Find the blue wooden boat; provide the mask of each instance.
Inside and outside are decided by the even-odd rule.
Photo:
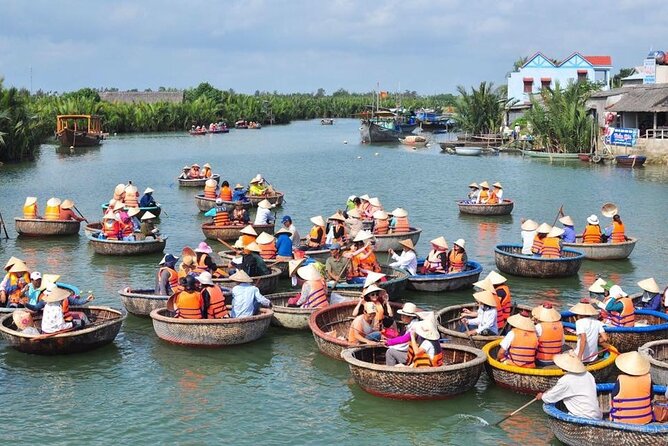
[[[501,244],[496,246],[495,251],[495,261],[497,268],[501,271],[509,274],[523,277],[546,278],[568,277],[577,274],[585,257],[583,253],[569,249],[562,249],[562,258],[544,258],[526,255],[521,254],[522,246],[518,244]]]
[[[616,164],[621,167],[639,167],[643,165],[646,161],[646,157],[641,155],[620,155],[615,157]]]
[[[478,280],[483,268],[478,262],[472,261],[468,261],[463,272],[447,274],[419,274],[408,276],[407,288],[419,291],[434,292],[439,292],[452,291],[470,287]],[[424,259],[420,259],[418,263],[418,271],[424,263]]]

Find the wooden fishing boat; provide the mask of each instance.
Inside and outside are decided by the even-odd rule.
[[[271,204],[275,204],[277,207],[281,207],[283,203],[284,199],[284,193],[277,191],[270,195],[264,195],[260,196],[248,195],[248,198],[252,207],[257,207],[258,204],[266,198]]]
[[[360,135],[362,143],[394,142],[395,144],[402,136],[410,135],[417,126],[417,124],[401,125],[394,124],[394,121],[385,121],[377,120],[363,120],[360,129]]]
[[[299,290],[295,290],[290,292],[284,292],[265,295],[272,303],[272,309],[274,313],[272,320],[272,325],[289,329],[304,330],[309,330],[309,325],[308,323],[310,315],[317,309],[313,308],[287,307],[287,303],[289,299],[299,294]],[[359,300],[359,293],[355,292],[334,290],[328,292],[330,300],[333,293],[346,300],[355,301]]]
[[[480,156],[482,152],[482,148],[480,147],[456,147],[454,148],[456,155],[465,156]]]
[[[198,136],[205,135],[208,133],[206,129],[207,128],[203,128],[199,130],[189,130],[189,134],[192,136]]]
[[[458,200],[457,202],[460,213],[476,215],[495,216],[512,214],[511,213],[514,207],[514,202],[510,200],[504,199],[500,204],[475,204],[471,203],[467,200]]]
[[[408,281],[409,275],[406,271],[388,266],[381,265],[381,273],[386,274],[386,281],[378,283],[378,286],[384,289],[388,294],[392,298],[405,289]],[[356,291],[361,292],[364,280],[360,280],[347,282],[339,282],[337,285],[337,290],[346,291]]]
[[[477,308],[477,303],[468,303],[466,304],[454,305],[442,309],[436,312],[439,332],[441,333],[452,343],[460,345],[471,345],[477,348],[482,348],[488,343],[502,338],[502,336],[486,336],[476,335],[468,336],[463,332],[460,331],[462,324],[459,320],[463,309],[468,309],[475,312]],[[524,310],[530,312],[533,308],[527,305],[519,304],[521,305],[513,305],[511,309],[511,315],[516,314]]]
[[[427,138],[423,136],[419,135],[409,135],[403,138],[398,138],[401,143],[413,147],[425,147],[429,142]]]
[[[28,219],[16,217],[15,220],[15,228],[18,234],[24,236],[38,237],[45,236],[65,236],[78,234],[80,227],[80,222],[75,220],[55,220],[33,219]]]
[[[351,374],[357,385],[367,392],[380,397],[411,400],[445,399],[467,391],[474,387],[482,372],[486,360],[484,354],[481,350],[467,346],[458,345],[442,344],[444,365],[440,367],[422,367],[418,368],[389,366],[385,365],[386,347],[372,346],[357,347],[344,350],[341,354],[343,360],[348,363]]]
[[[327,306],[319,309],[312,313],[309,319],[309,327],[311,330],[317,346],[321,353],[334,359],[338,360],[342,360],[341,353],[344,349],[349,348],[357,347],[358,345],[348,342],[347,337],[350,326],[354,318],[352,312],[358,302],[352,301]],[[395,312],[402,308],[402,304],[391,302],[390,304],[394,311],[395,319],[399,320],[399,315]]]
[[[94,223],[89,223],[84,227],[84,231],[86,236],[90,236],[98,233],[101,232],[102,228],[102,222],[92,222]]]
[[[641,155],[617,155],[615,159],[617,166],[624,167],[642,167],[646,160],[646,157]]]
[[[559,378],[566,373],[558,367],[538,368],[534,369],[505,364],[497,360],[496,356],[502,339],[498,339],[487,344],[482,349],[487,357],[486,371],[493,382],[502,387],[508,388],[516,392],[533,394],[546,391],[555,385]],[[606,382],[615,371],[614,362],[618,354],[611,352],[606,352],[603,358],[590,363],[586,364],[587,371],[591,373],[597,382]],[[574,346],[577,340],[576,336],[565,336],[567,343]]]
[[[167,308],[154,309],[150,314],[155,332],[160,339],[175,344],[194,347],[206,347],[211,348],[242,344],[254,341],[262,337],[268,330],[273,313],[271,309],[261,308],[259,314],[254,316],[239,318],[205,319],[185,319],[173,317]]]
[[[210,178],[204,178],[188,179],[178,178],[179,186],[184,187],[204,187],[207,180],[212,179],[218,183],[221,177],[217,174],[213,174]]]
[[[17,331],[10,312],[0,320],[0,336],[12,347],[20,352],[43,355],[57,355],[83,352],[95,349],[110,343],[115,339],[127,314],[113,308],[98,306],[71,307],[70,309],[85,313],[91,323],[81,330],[65,331],[58,334],[48,335],[27,335]],[[40,329],[42,314],[38,313],[33,319],[33,327]]]
[[[101,121],[99,116],[91,115],[57,115],[57,123],[56,136],[62,145],[68,147],[87,147],[100,145],[106,134],[101,131]]]
[[[521,150],[522,154],[529,157],[534,158],[554,160],[568,160],[570,161],[575,160],[579,160],[579,153],[565,153],[545,151],[529,150]]]
[[[668,339],[661,339],[663,340],[651,341],[641,346],[638,351],[648,359],[651,365],[650,373],[652,378],[653,383],[665,386],[668,385]]]
[[[92,236],[87,236],[90,244],[96,254],[118,256],[126,256],[150,254],[163,252],[166,245],[166,239],[150,239],[139,241],[126,241],[99,239]]]
[[[379,252],[387,252],[390,248],[396,251],[400,251],[403,249],[399,242],[408,239],[412,241],[415,246],[418,243],[422,229],[421,228],[411,227],[408,232],[381,234],[374,234],[375,243],[374,246],[374,251]]]
[[[407,288],[413,290],[431,292],[437,292],[452,291],[472,287],[474,282],[478,281],[480,274],[482,271],[482,267],[478,262],[472,261],[467,261],[464,271],[456,273],[444,274],[422,274],[412,275],[408,277]],[[418,271],[422,266],[423,262],[418,262]]]
[[[322,118],[320,122],[321,125],[333,125],[334,123],[334,119],[330,118]]]
[[[257,276],[252,277],[255,285],[263,295],[272,293],[277,289],[279,278],[282,273],[281,269],[274,267],[271,268],[271,273],[267,275]],[[231,288],[237,284],[228,278],[213,278],[213,282],[225,286],[223,287]]]
[[[652,423],[644,425],[621,423],[609,421],[607,416],[611,406],[611,395],[614,387],[613,383],[597,384],[598,401],[602,412],[606,415],[603,420],[595,420],[572,415],[560,404],[543,404],[543,410],[548,416],[547,423],[558,440],[569,446],[588,446],[615,445],[644,446],[666,445],[668,436],[668,423]],[[654,401],[661,400],[666,391],[666,386],[653,385]]]
[[[238,225],[216,226],[212,223],[203,223],[201,226],[202,232],[207,239],[217,240],[218,239],[228,241],[236,241],[241,235],[240,231],[247,225]],[[257,233],[265,232],[273,235],[275,224],[260,225],[252,225]]]
[[[582,243],[582,236],[577,236],[575,243],[563,243],[564,247],[572,248],[583,253],[586,259],[595,260],[610,260],[625,259],[629,257],[639,239],[629,236],[627,241],[619,243]]]
[[[635,314],[636,324],[642,323],[642,326],[626,327],[618,327],[610,325],[603,325],[610,343],[616,347],[620,352],[636,351],[643,345],[649,342],[668,338],[668,314],[650,310],[636,309]],[[575,329],[575,319],[572,313],[566,311],[561,313],[564,327],[573,330]]]
[[[157,217],[159,217],[161,213],[161,206],[159,203],[157,206],[145,207],[139,207],[140,212],[135,216],[140,219],[146,212],[150,212]],[[106,213],[108,209],[108,203],[106,203],[102,205],[103,213]],[[129,209],[126,206],[125,210]]]
[[[555,278],[572,276],[577,274],[585,257],[583,253],[569,249],[562,249],[562,258],[544,258],[525,255],[521,254],[522,245],[496,245],[495,252],[495,261],[497,268],[501,271],[515,276],[541,278]]]

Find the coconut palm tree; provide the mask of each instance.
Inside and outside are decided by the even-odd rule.
[[[496,133],[502,124],[506,106],[509,102],[499,89],[495,89],[492,82],[488,83],[484,81],[480,83],[478,90],[472,86],[470,94],[463,85],[456,88],[460,95],[457,104],[457,111],[455,118],[462,130],[476,135]]]

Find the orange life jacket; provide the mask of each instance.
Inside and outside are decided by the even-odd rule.
[[[242,234],[241,237],[241,239],[243,246],[247,246],[248,245],[256,240],[257,236],[250,235],[246,234]]]
[[[613,221],[613,227],[611,235],[611,239],[612,243],[621,243],[626,241],[624,224]]]
[[[629,297],[623,297],[618,299],[623,305],[623,309],[621,313],[615,312],[616,311],[609,312],[608,316],[610,321],[614,326],[623,327],[633,327],[635,323],[635,310],[633,302]]]
[[[107,219],[103,221],[103,226],[102,230],[104,234],[107,239],[117,239],[120,230],[119,221]]]
[[[227,226],[231,225],[231,221],[229,215],[229,213],[221,208],[217,209],[216,210],[216,214],[215,214],[213,219],[214,223],[214,226],[218,227]]]
[[[619,393],[611,398],[611,406],[610,415],[611,421],[632,424],[647,424],[653,421],[653,414],[651,402],[652,395],[651,380],[650,373],[640,376],[633,376],[621,374],[617,378],[619,385]]]
[[[47,220],[58,220],[60,216],[60,205],[55,206],[51,206],[47,205],[45,209],[45,213],[44,218]]]
[[[316,308],[323,307],[328,305],[327,294],[325,286],[323,280],[311,280],[306,282],[305,282],[304,286],[308,284],[310,287],[310,293],[306,301],[302,306],[302,308]]]
[[[463,271],[465,266],[464,257],[464,252],[456,252],[453,248],[450,252],[448,256],[449,264],[450,264],[449,271],[450,273],[454,273]]]
[[[542,250],[544,242],[542,241],[545,239],[541,239],[537,233],[534,238],[531,250],[533,254],[539,254]]]
[[[216,189],[217,185],[215,184],[211,186],[205,185],[204,190],[204,197],[206,198],[210,198],[215,199],[216,197]]]
[[[69,298],[70,297],[66,298],[62,301],[61,306],[64,318],[65,317],[66,317],[69,312]]]
[[[483,189],[480,191],[479,198],[479,202],[482,203],[487,203],[487,199],[488,201],[490,197],[490,194],[488,190],[487,189]]]
[[[35,202],[35,204],[24,206],[23,209],[24,218],[29,219],[36,219],[37,217],[37,205]]]
[[[220,189],[220,198],[224,201],[232,201],[232,193],[231,189],[227,186],[225,186]]]
[[[559,258],[561,255],[561,248],[559,243],[559,239],[555,237],[545,237],[540,253],[542,258]]]
[[[198,274],[202,272],[207,271],[208,267],[205,261],[210,256],[206,253],[198,252],[196,254],[197,259],[196,261],[195,272]]]
[[[168,283],[171,290],[172,294],[179,291],[179,278],[178,273],[174,269],[167,267],[161,267],[158,271],[158,281],[160,281],[160,278],[163,272],[166,271],[169,273]]]
[[[435,346],[438,344],[438,348],[436,348],[436,353],[432,359],[422,348],[418,348],[418,352],[415,352],[411,343],[409,343],[406,365],[413,365],[417,368],[422,367],[439,367],[443,365],[443,353],[441,348],[437,341],[433,341]]]
[[[583,233],[583,243],[590,243],[588,244],[597,243],[601,243],[601,235],[602,235],[600,227],[597,225],[593,225],[587,224]]]
[[[497,204],[499,203],[499,199],[497,195],[494,191],[489,192],[489,196],[488,200],[486,204]]]
[[[506,359],[505,363],[511,365],[528,368],[535,368],[535,360],[537,352],[538,340],[536,333],[524,330],[513,328],[514,338],[506,353]]]
[[[310,229],[309,236],[309,242],[313,244],[317,244],[318,246],[322,245],[325,241],[326,234],[324,228],[320,226],[315,225]]]
[[[564,332],[562,322],[558,321],[554,322],[540,322],[542,329],[541,335],[538,339],[538,345],[536,355],[536,360],[547,361],[552,361],[554,356],[554,355],[562,353],[562,345]]]
[[[16,304],[25,303],[22,300],[22,288],[24,287],[19,287],[19,280],[22,279],[26,284],[30,283],[30,277],[28,271],[23,273],[8,273],[9,277],[8,282],[5,289],[9,303]]]
[[[374,229],[374,234],[382,234],[380,235],[388,234],[389,228],[389,220],[387,219],[377,219],[375,220]]]
[[[202,176],[206,178],[210,178],[212,175],[211,169],[207,167],[204,167],[202,171]]]
[[[126,193],[124,201],[126,207],[130,208],[131,207],[139,207],[138,198],[138,191],[137,193],[129,195]]]
[[[225,304],[225,298],[223,293],[220,287],[216,285],[212,286],[207,286],[205,289],[209,296],[209,303],[206,314],[207,319],[217,319],[225,317],[228,313],[228,310]]]
[[[497,317],[497,329],[500,331],[505,327],[506,321],[510,315],[512,307],[512,300],[510,290],[508,286],[504,284],[494,286],[495,290],[493,295],[496,301]],[[506,296],[502,299],[497,295],[496,290],[501,290],[499,289],[505,290]]]
[[[270,243],[264,244],[259,244],[260,250],[260,255],[262,259],[266,260],[275,259],[277,251],[276,248],[274,241]]]
[[[129,221],[126,223],[121,222],[120,224],[123,237],[128,237],[133,235],[134,231],[134,226],[132,222],[133,221]]]
[[[176,313],[176,318],[195,319],[202,319],[203,300],[200,292],[196,291],[180,291],[175,299],[174,304],[177,308]]]
[[[380,272],[380,267],[377,261],[377,259],[371,247],[369,247],[357,255],[353,258],[354,266],[353,264],[355,270],[361,269],[370,270],[376,272]]]
[[[395,233],[400,233],[409,232],[410,230],[409,222],[407,217],[395,217],[395,223],[392,232]]]

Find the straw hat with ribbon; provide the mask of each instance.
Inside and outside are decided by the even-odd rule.
[[[480,188],[485,189],[489,189],[489,185],[487,181],[484,181],[480,183]]]
[[[60,208],[65,210],[70,209],[74,206],[74,202],[73,201],[69,199],[65,199],[61,204]]]
[[[377,210],[372,215],[374,219],[381,220],[385,220],[389,218],[389,216],[386,211],[381,210]],[[350,211],[349,214],[350,216]]]
[[[648,374],[650,370],[650,363],[648,359],[640,354],[638,351],[630,351],[632,352],[621,353],[615,360],[615,364],[620,371],[627,374],[635,376],[640,376]]]
[[[345,222],[345,218],[341,213],[337,212],[336,213],[329,217],[328,220],[335,220],[343,222]]]
[[[326,226],[326,223],[323,217],[321,216],[316,216],[311,218],[310,219],[310,220],[314,225],[319,226]]]
[[[372,238],[373,238],[373,234],[368,231],[364,230],[360,230],[362,231],[359,231],[355,238],[354,237],[353,242],[363,242]]]
[[[659,285],[657,283],[654,278],[648,278],[637,282],[637,285],[645,291],[649,292],[650,293],[659,293],[660,291]]]
[[[448,245],[447,242],[443,236],[441,236],[437,238],[430,241],[430,244],[434,245],[441,249],[446,250],[448,249]]]
[[[294,259],[289,261],[288,264],[288,268],[289,276],[293,276],[294,275],[296,270],[304,263],[305,259],[306,258],[303,258],[299,259]]]
[[[25,310],[18,309],[13,312],[12,317],[14,323],[17,328],[22,331],[32,325],[33,321],[31,313]]]
[[[253,279],[244,271],[242,270],[238,270],[228,278],[233,282],[242,283],[253,283]]]
[[[618,214],[618,210],[617,206],[613,203],[606,203],[602,206],[601,211],[602,215],[606,217],[611,218]]]
[[[256,236],[258,235],[253,226],[249,225],[248,225],[241,229],[240,233],[243,234],[249,235]]]
[[[318,280],[323,279],[321,275],[315,268],[312,264],[300,267],[297,271],[297,274],[303,279],[309,281],[314,280]]]
[[[428,312],[423,315],[423,320],[419,322],[416,326],[415,330],[416,334],[425,339],[434,341],[440,339],[440,334],[438,330],[435,316],[433,312]]]
[[[382,273],[373,272],[373,271],[368,273],[365,279],[363,286],[363,288],[365,288],[379,281],[384,277],[386,277],[386,275]]]
[[[399,244],[406,249],[408,249],[414,251],[415,251],[415,247],[412,241],[413,240],[407,239],[400,241]]]
[[[246,246],[245,247],[246,250],[259,253],[261,252],[261,249],[259,245],[255,242],[251,242]]]
[[[364,297],[368,295],[376,292],[383,291],[383,289],[374,284],[370,286],[366,288],[365,288],[362,294],[362,297]]]
[[[570,353],[562,353],[554,356],[553,359],[554,363],[560,368],[567,372],[575,373],[578,374],[583,373],[587,370],[584,365],[580,359],[576,356]]]
[[[542,223],[537,229],[536,231],[539,233],[546,234],[548,234],[552,228],[549,224],[545,223]]]
[[[7,262],[4,267],[5,272],[6,271],[9,271],[14,264],[19,261],[22,261],[16,257],[12,256]]]
[[[266,199],[264,199],[258,203],[258,207],[261,208],[266,209],[270,209],[276,206],[276,205],[271,203]]]
[[[463,249],[465,248],[465,240],[460,238],[461,239],[458,239],[452,244],[458,246]]]
[[[565,230],[561,228],[554,226],[556,227],[552,227],[547,236],[551,238],[557,238],[564,234]]]
[[[533,231],[538,229],[538,223],[530,219],[525,220],[521,225],[521,229],[524,231]]]
[[[26,199],[24,205],[25,206],[30,206],[36,203],[37,201],[37,197],[26,197]]]
[[[495,308],[496,306],[496,301],[492,293],[488,290],[484,290],[479,292],[474,293],[473,296],[476,301],[488,306]]]
[[[42,300],[47,303],[51,303],[58,302],[62,301],[68,298],[70,294],[70,291],[62,288],[57,287],[52,290],[47,292],[43,294]]]
[[[268,244],[274,242],[275,238],[271,235],[265,232],[263,232],[257,237],[256,242],[259,245]]]
[[[532,309],[532,316],[537,320],[541,322],[556,322],[561,320],[561,316],[559,312],[554,309],[551,304],[547,303],[543,303],[543,304]]]
[[[587,301],[581,301],[569,309],[571,313],[582,316],[598,316],[599,311],[595,308]]]
[[[406,316],[413,317],[417,317],[417,308],[415,304],[410,302],[407,302],[403,305],[402,309],[398,310],[397,313]]]
[[[534,332],[536,327],[529,317],[522,314],[516,314],[511,316],[507,319],[507,323],[514,327],[522,330]]]
[[[61,200],[58,198],[52,197],[47,201],[46,205],[51,207],[60,206],[61,204]]]
[[[571,217],[567,215],[562,217],[559,220],[559,222],[566,226],[574,226],[574,223]]]
[[[396,217],[406,217],[408,216],[408,212],[405,209],[401,208],[397,208],[391,212],[392,215]]]
[[[497,272],[493,270],[487,275],[486,279],[489,279],[493,285],[499,285],[505,283],[508,279]]]
[[[599,225],[600,222],[599,221],[598,217],[594,214],[593,214],[589,217],[586,219],[587,223],[593,225]]]
[[[146,220],[155,219],[156,217],[154,214],[149,211],[146,211],[141,218],[141,220]]]

